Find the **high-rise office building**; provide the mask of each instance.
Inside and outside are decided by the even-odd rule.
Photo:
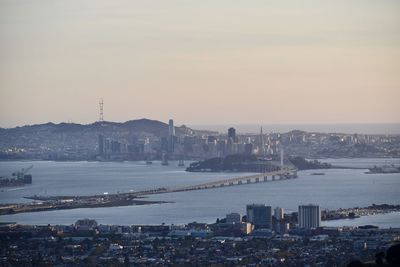
[[[173,153],[174,152],[175,144],[175,130],[174,123],[172,119],[170,119],[169,122],[168,140],[168,151],[169,153]]]
[[[310,229],[319,227],[321,222],[321,214],[320,207],[317,205],[310,204],[308,205],[300,205],[298,209],[298,218],[299,228]]]
[[[259,143],[259,155],[263,156],[264,157],[266,156],[266,152],[265,145],[264,136],[262,126],[260,130]]]
[[[232,127],[228,129],[228,141],[230,138],[233,142],[237,143],[238,141],[238,137],[236,135],[236,129]]]
[[[250,204],[252,205],[247,205],[246,209],[247,213],[247,222],[249,222],[253,224],[255,229],[267,228],[271,230],[272,222],[271,206],[266,206],[263,204]]]
[[[284,217],[284,209],[279,207],[276,207],[274,210],[274,215],[277,220],[282,220]]]
[[[228,137],[233,139],[234,140],[236,136],[236,132],[235,128],[232,127],[228,129]]]
[[[174,123],[172,119],[170,119],[169,122],[169,136],[175,136],[175,132]]]

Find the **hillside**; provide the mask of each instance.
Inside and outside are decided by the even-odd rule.
[[[166,136],[168,132],[168,124],[159,121],[146,119],[141,119],[137,120],[131,120],[123,123],[115,122],[97,122],[87,125],[71,123],[61,123],[57,124],[51,123],[33,125],[11,128],[0,128],[0,148],[5,155],[5,149],[24,150],[28,151],[31,155],[37,153],[39,157],[45,149],[50,152],[59,153],[65,151],[75,151],[83,156],[93,154],[96,148],[98,135],[102,133],[105,137],[117,140],[128,144],[131,143],[134,137],[152,137],[157,140],[162,136]],[[192,134],[193,130],[184,126],[175,127],[176,135]]]

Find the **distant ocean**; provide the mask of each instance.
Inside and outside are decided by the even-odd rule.
[[[203,130],[210,130],[225,133],[230,126],[236,128],[237,133],[259,133],[262,125],[264,133],[275,132],[283,133],[293,130],[301,130],[309,132],[338,133],[343,133],[352,134],[356,133],[361,134],[380,134],[391,135],[400,134],[400,124],[257,124],[194,124],[188,126],[194,129]]]

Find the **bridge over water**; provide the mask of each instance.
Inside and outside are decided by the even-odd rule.
[[[297,170],[293,169],[284,169],[276,171],[260,173],[252,175],[232,178],[199,184],[173,188],[162,188],[151,190],[147,190],[133,193],[136,195],[141,196],[154,194],[169,193],[186,191],[201,190],[224,187],[228,186],[241,185],[266,182],[273,181],[284,180],[297,178]]]
[[[73,197],[69,196],[56,196],[46,197],[36,196],[30,197],[30,199],[42,201],[39,203],[8,204],[2,207],[0,205],[0,215],[5,215],[5,214],[26,212],[68,209],[79,208],[122,206],[136,204],[140,201],[143,205],[144,200],[138,200],[135,198],[142,196],[158,194],[178,192],[219,188],[228,186],[241,185],[289,179],[297,178],[297,170],[291,169],[282,169],[282,170],[271,172],[267,172],[246,176],[227,179],[200,184],[174,188],[160,188],[148,190],[144,190],[135,192],[101,195],[87,196],[77,196]]]

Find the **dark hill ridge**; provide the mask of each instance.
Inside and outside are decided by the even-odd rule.
[[[142,119],[136,120],[131,120],[124,122],[111,122],[107,121],[101,122],[96,122],[89,124],[66,123],[64,122],[57,124],[51,122],[43,124],[28,125],[11,128],[0,128],[0,133],[11,133],[15,134],[22,133],[26,134],[31,133],[50,132],[55,133],[59,133],[87,131],[108,131],[112,130],[117,131],[121,130],[126,131],[138,132],[142,132],[157,135],[155,136],[160,136],[167,133],[168,129],[168,124],[156,120]],[[183,126],[184,127],[175,127],[178,134],[182,134],[191,129],[187,128]]]
[[[23,148],[32,151],[39,151],[45,148],[51,151],[69,151],[73,150],[79,153],[93,153],[97,145],[98,135],[102,134],[106,137],[128,144],[132,142],[133,136],[152,136],[155,138],[166,136],[168,132],[168,124],[155,120],[141,119],[122,122],[111,122],[107,121],[101,122],[95,122],[90,124],[62,123],[56,124],[51,122],[43,124],[29,125],[12,128],[0,128],[0,149],[11,148]],[[194,131],[184,126],[175,127],[176,135],[193,134]]]
[[[111,127],[120,127],[125,128],[138,129],[142,127],[148,129],[153,128],[168,128],[167,124],[159,121],[146,119],[140,119],[136,120],[131,120],[124,122],[112,122],[106,121],[100,122],[96,122],[89,124],[66,123],[64,122],[57,124],[50,122],[42,124],[38,124],[30,125],[20,126],[13,128],[0,128],[0,129],[5,130],[13,130],[17,131],[28,130],[37,130],[43,128],[53,128],[70,131],[86,129],[90,128]]]

